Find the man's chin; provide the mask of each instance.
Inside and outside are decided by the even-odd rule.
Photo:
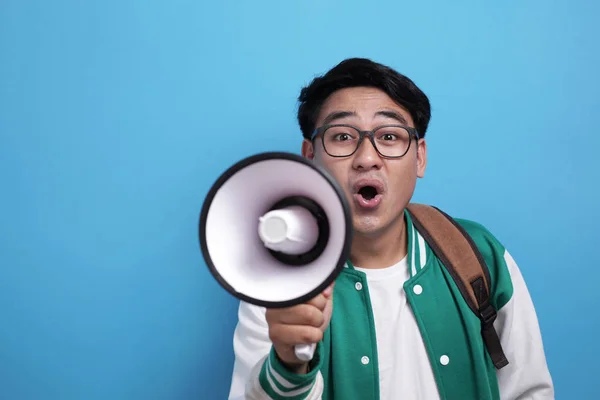
[[[353,226],[355,233],[364,236],[374,236],[378,234],[382,230],[383,224],[380,218],[376,216],[355,216],[353,222]]]

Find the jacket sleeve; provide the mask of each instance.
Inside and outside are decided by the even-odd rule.
[[[547,400],[554,399],[554,389],[550,373],[547,364],[538,320],[533,303],[522,275],[516,263],[510,254],[506,251],[504,256],[513,288],[513,293],[509,301],[499,310],[497,318],[494,324],[499,336],[509,364],[497,372],[501,399],[520,400]]]
[[[310,371],[306,374],[295,374],[286,369],[279,361],[269,339],[268,328],[265,317],[265,309],[241,301],[238,312],[238,323],[234,333],[233,344],[235,357],[229,399],[231,400],[320,400],[323,392],[323,381],[320,371],[321,360],[319,356],[321,349],[321,342],[317,345]]]

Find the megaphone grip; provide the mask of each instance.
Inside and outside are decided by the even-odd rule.
[[[307,362],[312,360],[316,346],[316,344],[301,344],[295,346],[295,354],[297,358],[303,361]]]

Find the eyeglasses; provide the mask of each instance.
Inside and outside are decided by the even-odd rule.
[[[317,128],[312,135],[313,141],[317,135],[321,136],[323,147],[326,153],[333,157],[347,157],[353,155],[361,145],[366,135],[375,149],[382,157],[391,158],[399,158],[404,156],[409,150],[413,136],[417,141],[420,137],[415,128],[399,125],[390,125],[380,126],[370,131],[362,131],[352,125],[340,124],[328,125]]]

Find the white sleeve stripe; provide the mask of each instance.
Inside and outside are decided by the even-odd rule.
[[[423,237],[417,232],[419,247],[419,251],[420,265],[421,269],[423,269],[426,263],[426,255],[425,242]]]
[[[275,388],[275,387],[272,383],[271,379],[269,379],[271,375],[281,386],[282,386],[288,389],[293,389],[299,387],[299,385],[295,385],[287,380],[276,371],[273,368],[270,360],[270,356],[267,359],[267,377],[272,386]]]
[[[416,275],[415,254],[415,239],[416,241],[415,234],[415,228],[413,227],[410,232],[411,238],[411,266],[411,275],[414,276]]]
[[[277,394],[283,397],[292,397],[297,396],[306,392],[312,387],[312,383],[302,388],[293,390],[288,392],[285,392],[279,389],[273,380],[271,374],[267,372],[266,376],[267,380],[268,381],[270,385],[272,390]],[[270,368],[268,372],[271,372]]]

